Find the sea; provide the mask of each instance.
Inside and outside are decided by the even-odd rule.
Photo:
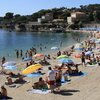
[[[13,32],[15,31],[10,32],[6,30],[0,30],[0,58],[1,60],[3,56],[5,56],[7,60],[12,60],[16,59],[16,49],[20,51],[21,50],[23,50],[24,53],[28,50],[33,47],[36,48],[38,53],[48,54],[48,52],[51,53],[56,51],[50,49],[53,47],[58,47],[60,49],[67,47],[71,45],[75,45],[73,44],[78,43],[84,40],[87,36],[87,34],[81,33],[70,33],[72,32],[66,33],[55,33],[41,32],[43,33],[39,32]],[[42,48],[42,50],[39,49]]]

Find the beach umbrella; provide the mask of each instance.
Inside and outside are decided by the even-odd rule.
[[[27,58],[29,57],[25,58],[24,57],[23,61],[29,61],[33,59],[31,58]]]
[[[88,51],[84,53],[86,54],[84,55],[90,55],[94,53],[92,51]]]
[[[32,57],[44,57],[44,55],[42,54],[36,54]]]
[[[43,67],[39,64],[34,64],[36,65],[32,65],[28,67],[22,71],[22,74],[30,74],[36,71],[40,68],[41,68]]]
[[[16,70],[18,68],[15,66],[7,66],[3,68],[5,69],[12,70]]]
[[[57,57],[57,59],[68,58],[68,56],[66,55],[61,55]]]
[[[51,47],[51,50],[59,50],[59,48],[57,47]]]
[[[14,61],[8,61],[10,62],[6,62],[1,66],[6,66],[4,67],[8,66],[12,66],[16,65],[16,62]]]
[[[33,56],[33,60],[35,57],[35,60],[39,60],[43,59],[45,55],[41,54],[36,54]]]
[[[74,62],[70,59],[68,58],[67,58],[64,58],[57,60],[62,63],[65,63],[70,64]]]

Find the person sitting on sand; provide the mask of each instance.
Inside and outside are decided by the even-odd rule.
[[[15,83],[20,83],[24,82],[22,74],[21,76],[18,76],[20,77],[13,82]]]
[[[50,55],[48,53],[47,58],[47,59],[51,59]]]
[[[75,69],[71,71],[73,71],[73,73],[78,74],[79,72],[78,65],[76,64],[74,65]]]
[[[61,55],[61,51],[60,51],[58,52],[57,53],[57,57]]]
[[[76,63],[74,66],[75,69],[73,69],[69,66],[67,66],[68,68],[67,73],[69,73],[69,75],[81,73],[80,72],[78,68],[78,65]]]
[[[61,67],[59,67],[57,72],[56,73],[56,90],[59,91],[60,91],[61,82],[62,76],[62,72]]]
[[[92,65],[93,64],[93,60],[91,58],[87,59],[89,60],[87,63],[87,64]]]
[[[40,64],[45,65],[50,65],[48,61],[47,61],[45,57],[44,58],[44,59],[39,62]]]
[[[2,98],[6,98],[7,96],[7,89],[3,86],[1,86],[1,92],[0,93]]]
[[[29,66],[28,61],[26,64],[26,68]]]
[[[34,85],[32,87],[35,89],[42,89],[47,88],[47,84],[45,82],[42,77],[40,77],[38,82],[34,83]]]
[[[96,60],[98,65],[100,65],[100,60],[98,56],[96,56]]]
[[[7,82],[5,82],[6,85],[10,85],[13,84],[11,77],[7,77],[6,80],[7,78]]]

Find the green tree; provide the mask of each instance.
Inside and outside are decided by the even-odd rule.
[[[90,12],[89,15],[89,19],[90,21],[94,21],[94,17],[93,12]]]
[[[5,14],[4,18],[9,20],[10,19],[14,18],[13,17],[13,13],[9,12]]]
[[[20,14],[17,14],[15,15],[14,16],[15,19],[21,16]]]

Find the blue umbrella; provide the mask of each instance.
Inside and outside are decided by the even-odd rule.
[[[51,47],[51,50],[59,50],[59,48],[57,47]]]
[[[12,70],[16,70],[18,68],[15,66],[7,66],[3,68],[5,69]]]
[[[70,64],[74,62],[70,59],[68,58],[63,58],[58,60],[58,61],[62,62],[60,63],[65,63]]]

